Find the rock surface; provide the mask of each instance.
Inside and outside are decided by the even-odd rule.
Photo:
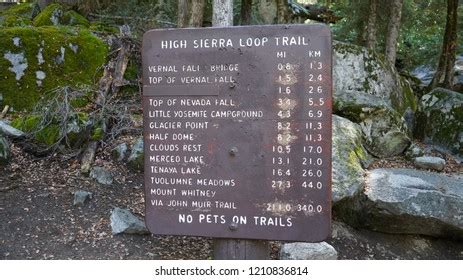
[[[125,159],[127,152],[128,148],[126,143],[121,143],[114,148],[111,153],[113,158],[118,161],[122,161]]]
[[[426,260],[435,259],[439,260],[446,259],[462,259],[463,243],[458,241],[417,235],[403,234],[391,234],[372,231],[364,229],[356,229],[338,221],[334,221],[332,225],[332,237],[327,242],[335,248],[338,253],[338,259],[361,260],[367,259],[378,260],[392,260],[403,259],[407,260],[416,259]]]
[[[0,133],[0,165],[5,165],[9,162],[10,156],[10,149],[9,144],[6,138],[4,138]]]
[[[424,151],[417,145],[413,143],[412,143],[406,151],[405,154],[406,158],[411,159],[415,159],[413,158],[419,157],[424,155]]]
[[[398,75],[394,68],[385,61],[363,47],[338,42],[334,44],[334,59],[333,70],[334,92],[334,111],[355,121],[359,121],[363,119],[372,112],[385,109],[398,111],[401,117],[408,107],[414,112],[416,108],[417,101],[409,84]]]
[[[334,115],[333,116],[333,141],[332,152],[333,158],[332,165],[333,175],[332,198],[334,204],[344,199],[352,197],[361,191],[365,172],[363,168],[367,166],[371,159],[370,157],[362,145],[362,134],[360,126],[344,118]]]
[[[99,183],[105,185],[111,185],[113,182],[113,177],[111,173],[111,172],[104,168],[102,167],[96,166],[92,168],[90,173],[90,177],[94,179]]]
[[[140,137],[135,142],[132,147],[131,153],[128,159],[128,166],[133,170],[139,171],[143,171],[144,165],[144,148],[143,139],[144,138]]]
[[[315,243],[306,243],[299,242],[295,243],[287,243],[282,246],[280,252],[280,259],[283,260],[337,260],[337,253],[335,249],[329,244],[325,242]]]
[[[146,227],[144,222],[137,217],[132,214],[129,210],[125,209],[117,208],[117,207],[112,210],[110,219],[111,221],[112,234],[114,235],[122,233],[133,234],[148,234],[149,232]]]
[[[416,167],[424,169],[430,169],[438,171],[442,171],[444,168],[446,163],[444,159],[437,157],[424,156],[422,157],[417,157],[414,159],[414,163]]]
[[[44,97],[50,91],[63,86],[75,86],[94,83],[94,78],[100,68],[106,61],[108,47],[104,41],[98,38],[80,22],[78,13],[71,11],[62,11],[62,18],[68,21],[58,21],[56,25],[48,18],[47,24],[43,21],[44,17],[40,14],[33,20],[39,27],[31,26],[31,9],[29,4],[17,5],[14,9],[28,8],[27,13],[14,13],[8,17],[13,17],[18,24],[13,26],[0,28],[0,67],[2,74],[0,81],[0,107],[10,104],[16,111],[32,109],[40,99]],[[21,21],[29,21],[22,25]],[[8,10],[3,13],[13,13]],[[80,25],[75,27],[69,25]]]
[[[74,192],[74,196],[73,205],[76,206],[83,206],[88,200],[92,199],[93,195],[91,192],[83,191],[79,191],[81,190]]]
[[[417,133],[419,136],[423,137],[425,142],[441,146],[460,156],[463,156],[463,94],[440,88],[437,88],[432,91],[421,98],[422,111],[419,115]]]
[[[407,127],[403,119],[395,113],[391,111],[384,111],[380,110],[372,114],[360,123],[364,136],[365,148],[373,155],[380,158],[386,158],[396,156],[402,154],[406,148],[410,145],[410,140]]]
[[[368,228],[372,230],[391,233],[416,234],[463,239],[463,175],[450,176],[410,169],[375,169],[368,173],[364,192],[352,200],[334,208],[337,216],[356,227]]]
[[[25,136],[25,133],[13,127],[7,123],[3,121],[0,120],[0,134],[15,138],[20,138]]]
[[[69,25],[80,25],[86,27],[90,25],[89,21],[83,17],[83,16],[72,10],[67,9],[63,6],[59,4],[50,4],[44,9],[34,18],[33,23],[34,26],[46,26]]]

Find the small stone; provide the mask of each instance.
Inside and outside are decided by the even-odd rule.
[[[114,235],[122,233],[133,234],[148,234],[149,232],[146,227],[143,221],[131,213],[129,210],[116,207],[112,210],[110,219],[111,221],[112,234]]]
[[[113,183],[113,177],[110,171],[106,170],[105,168],[96,166],[97,167],[93,167],[90,173],[90,177],[96,180],[98,183],[106,185],[109,185]]]
[[[414,158],[423,156],[424,152],[419,146],[415,144],[411,144],[409,148],[406,150],[405,154],[406,158],[410,159],[414,159]]]
[[[115,147],[112,151],[112,156],[115,160],[119,161],[123,161],[126,156],[128,148],[126,143],[122,143]]]
[[[25,133],[11,126],[7,123],[3,121],[0,120],[0,134],[3,134],[9,137],[18,138],[24,137],[25,135]]]
[[[280,259],[283,260],[336,260],[338,255],[336,250],[329,244],[325,242],[315,243],[308,243],[298,242],[296,243],[288,243],[283,245],[280,251]]]
[[[94,195],[90,192],[84,191],[76,191],[74,194],[74,198],[73,205],[76,206],[83,206],[87,200],[90,200],[93,196]]]
[[[414,163],[416,167],[424,169],[430,169],[438,171],[442,171],[444,169],[445,165],[445,160],[439,157],[424,156],[415,158]]]

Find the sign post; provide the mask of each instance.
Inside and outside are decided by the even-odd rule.
[[[331,34],[325,25],[279,25],[217,28],[153,30],[146,33],[143,40],[143,92],[145,163],[146,224],[152,233],[159,234],[188,235],[233,239],[249,239],[260,240],[255,242],[222,240],[215,243],[221,244],[215,251],[217,258],[264,258],[262,240],[274,240],[318,242],[327,238],[331,230],[331,118],[332,111]],[[245,253],[250,250],[256,253]]]

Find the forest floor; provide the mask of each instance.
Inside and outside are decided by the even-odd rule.
[[[92,179],[81,175],[79,161],[65,159],[60,156],[45,158],[38,158],[26,153],[14,143],[12,146],[13,160],[7,167],[0,167],[0,259],[210,259],[212,254],[212,240],[208,238],[176,236],[132,235],[124,234],[112,236],[110,224],[110,211],[115,207],[126,208],[143,218],[144,207],[143,174],[130,172],[124,164],[115,163],[110,159],[109,148],[99,151],[95,164],[109,168],[114,175],[114,183],[109,186],[99,184]],[[337,249],[340,259],[408,259],[413,258],[436,259],[463,259],[463,242],[436,240],[430,238],[418,239],[405,236],[396,236],[353,229],[335,221],[333,228],[333,237],[329,242]],[[73,206],[73,191],[84,190],[93,193],[93,198],[82,207]],[[272,244],[272,258],[276,258],[278,251],[278,242]],[[409,243],[423,252],[411,250],[403,245]],[[384,164],[375,163],[379,168]],[[433,250],[424,250],[428,247]]]

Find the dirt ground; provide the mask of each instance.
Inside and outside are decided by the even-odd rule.
[[[212,239],[196,237],[140,235],[112,235],[110,224],[110,212],[114,207],[127,208],[137,215],[143,218],[144,208],[143,179],[141,174],[129,171],[124,164],[115,164],[109,157],[109,148],[99,152],[95,164],[109,168],[114,175],[114,184],[106,186],[80,174],[80,166],[77,160],[71,160],[56,156],[45,158],[37,158],[24,152],[18,146],[12,145],[13,159],[7,167],[0,167],[0,259],[210,259],[212,252]],[[463,242],[433,240],[429,238],[404,237],[393,237],[383,234],[356,230],[336,222],[333,228],[333,237],[329,242],[337,249],[340,259],[402,259],[419,258],[430,259],[463,259]],[[73,206],[73,192],[79,190],[93,192],[93,198],[82,207]],[[277,257],[279,243],[272,243],[272,259]],[[405,245],[423,247],[421,251],[410,251]]]

